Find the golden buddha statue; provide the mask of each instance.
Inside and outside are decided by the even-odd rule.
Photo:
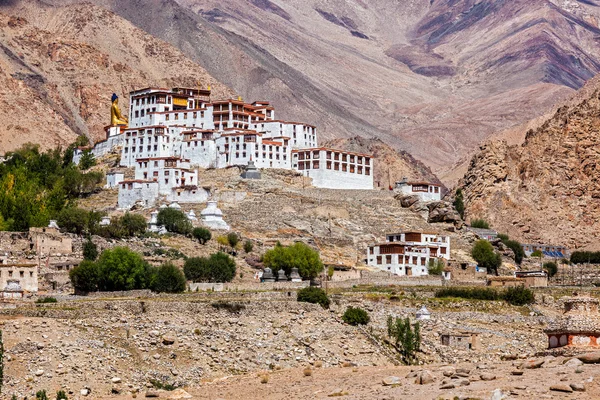
[[[128,121],[127,117],[122,116],[118,104],[118,96],[114,93],[113,93],[111,101],[112,101],[111,112],[111,124],[112,126],[121,125],[128,125]]]

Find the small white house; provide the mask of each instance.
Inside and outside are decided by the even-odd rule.
[[[441,185],[432,183],[424,182],[409,182],[405,177],[402,181],[396,182],[395,186],[395,190],[400,192],[406,195],[418,195],[421,201],[440,201],[442,197],[442,189]]]
[[[120,172],[108,172],[106,176],[106,183],[105,188],[107,189],[118,188],[119,184],[125,180],[124,177],[124,173]]]

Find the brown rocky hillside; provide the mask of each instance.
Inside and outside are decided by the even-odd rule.
[[[144,32],[110,11],[88,4],[60,7],[48,6],[41,2],[12,2],[7,6],[0,5],[0,83],[2,87],[0,98],[4,105],[0,111],[0,148],[2,152],[9,151],[27,142],[39,143],[43,148],[68,145],[78,134],[84,134],[95,140],[104,136],[103,127],[110,122],[110,96],[114,91],[122,97],[121,108],[127,111],[127,94],[130,90],[147,86],[200,85],[206,87],[210,82],[216,96],[230,95],[231,91],[172,46]]]
[[[594,78],[569,104],[558,109],[555,114],[537,129],[528,132],[524,143],[520,146],[510,146],[505,142],[493,142],[483,146],[480,151],[471,161],[470,167],[461,184],[465,191],[468,214],[470,218],[483,217],[495,228],[525,242],[542,242],[567,245],[573,248],[598,248],[600,241],[600,133],[600,78]]]

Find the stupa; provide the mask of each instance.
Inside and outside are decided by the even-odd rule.
[[[567,346],[580,347],[600,347],[600,315],[598,312],[599,300],[591,297],[576,295],[565,300],[564,305],[564,315],[556,321],[550,324],[544,331],[548,336],[548,349]]]
[[[428,320],[431,318],[431,314],[424,304],[416,313],[416,319],[419,320]]]
[[[217,201],[208,201],[207,206],[201,213],[202,221],[204,225],[212,229],[219,230],[224,230],[228,231],[230,228],[228,224],[223,220],[223,214],[221,210],[217,206]]]
[[[275,282],[275,278],[273,274],[271,269],[267,267],[264,270],[262,277],[263,282]]]
[[[292,282],[302,282],[302,279],[299,273],[299,272],[298,268],[292,268],[291,275],[290,273],[290,278]]]
[[[250,159],[246,168],[244,172],[242,172],[241,177],[244,179],[261,179],[261,173],[256,167],[253,160],[251,159]]]
[[[278,275],[277,280],[280,282],[286,281],[288,280],[284,270],[282,269],[281,268],[278,272]]]

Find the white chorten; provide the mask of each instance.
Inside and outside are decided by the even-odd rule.
[[[223,214],[221,210],[217,206],[217,201],[207,201],[207,207],[201,212],[201,216],[203,224],[208,227],[217,230],[229,230],[230,228],[228,224],[223,220]]]

